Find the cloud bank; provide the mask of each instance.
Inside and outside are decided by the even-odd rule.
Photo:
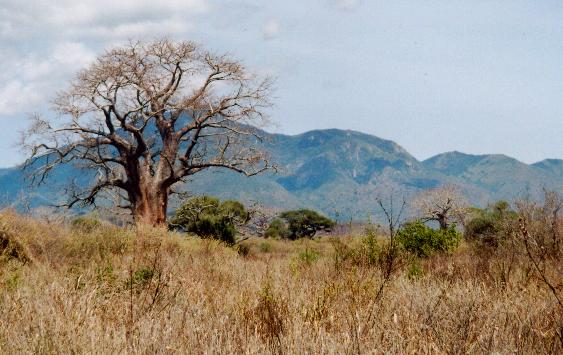
[[[29,0],[4,0],[0,12],[0,46],[2,50],[0,57],[4,69],[0,74],[0,117],[26,112],[45,106],[52,95],[54,88],[62,89],[67,80],[78,70],[84,67],[95,58],[96,53],[111,45],[132,39],[137,39],[166,36],[174,37],[187,35],[193,28],[194,18],[208,12],[211,6],[204,0],[161,0],[157,1],[143,0],[86,0],[80,1],[62,0],[33,1]]]

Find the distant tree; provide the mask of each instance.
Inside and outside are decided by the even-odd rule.
[[[119,206],[130,210],[136,221],[155,225],[165,223],[169,196],[173,191],[174,185],[207,168],[224,168],[248,175],[260,173],[270,166],[264,153],[256,148],[261,136],[252,126],[263,118],[265,108],[269,106],[270,79],[261,79],[249,73],[241,63],[224,55],[214,55],[192,42],[173,42],[165,39],[148,43],[136,42],[114,48],[101,55],[87,68],[79,73],[66,91],[59,93],[54,101],[55,110],[61,116],[56,119],[46,119],[36,116],[23,145],[31,151],[27,164],[37,183],[42,183],[57,165],[75,162],[80,168],[91,169],[97,176],[91,186],[72,186],[66,206],[95,204],[96,199],[107,192],[118,195],[119,199],[126,202]]]
[[[244,205],[240,202],[235,200],[226,200],[220,204],[219,209],[219,213],[227,219],[231,223],[236,226],[240,226],[244,225],[250,220],[251,216]]]
[[[180,225],[186,225],[196,220],[200,219],[201,216],[206,215],[217,215],[219,210],[220,201],[217,197],[206,196],[199,196],[193,197],[185,201],[181,205],[176,211],[175,215],[172,219],[170,223]]]
[[[514,228],[517,217],[517,213],[510,208],[510,204],[505,201],[498,201],[484,209],[474,208],[470,210],[469,216],[465,224],[464,233],[465,240],[472,240],[481,242],[489,246],[497,247],[499,242],[510,235]]]
[[[217,198],[209,196],[200,196],[189,199],[180,206],[171,220],[169,225],[173,228],[180,228],[204,238],[212,238],[221,240],[229,244],[234,244],[238,228],[248,222],[249,215],[243,204],[237,201],[229,200],[222,202]]]
[[[283,220],[279,218],[273,219],[264,233],[264,237],[269,238],[286,239],[291,237],[291,233]]]
[[[451,185],[446,185],[441,187],[424,191],[413,200],[412,205],[416,213],[418,218],[425,222],[432,221],[436,221],[439,225],[440,229],[444,230],[448,229],[451,223],[456,223],[463,224],[466,215],[468,211],[468,204],[463,196],[455,186]]]
[[[287,211],[280,214],[280,218],[284,220],[287,224],[290,239],[296,239],[304,237],[312,238],[318,231],[325,230],[330,230],[335,226],[335,222],[328,218],[314,211],[306,209]]]

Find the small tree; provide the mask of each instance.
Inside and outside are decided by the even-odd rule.
[[[304,237],[312,238],[318,231],[325,230],[330,230],[335,226],[335,222],[328,218],[314,211],[306,209],[287,211],[280,214],[280,218],[284,220],[287,224],[287,228],[289,231],[289,238],[293,240]]]
[[[424,191],[412,201],[412,205],[419,218],[424,222],[433,221],[438,222],[440,229],[447,230],[451,223],[455,223],[464,224],[464,219],[468,209],[468,204],[463,196],[455,186],[451,185],[446,185],[441,187]]]
[[[194,197],[185,202],[177,211],[170,224],[174,228],[180,227],[187,231],[204,238],[213,238],[221,240],[229,244],[234,244],[237,231],[237,227],[244,225],[248,220],[248,213],[243,204],[237,201],[229,200],[222,202],[218,198],[207,196]]]

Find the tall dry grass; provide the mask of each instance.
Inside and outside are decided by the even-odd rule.
[[[345,237],[291,242],[256,239],[246,240],[248,251],[245,255],[209,240],[201,240],[151,228],[119,228],[108,225],[67,225],[43,222],[8,212],[0,213],[1,256],[0,264],[0,353],[384,353],[562,353],[562,311],[556,299],[523,253],[515,256],[499,250],[487,252],[465,243],[453,254],[418,260],[402,256],[388,281],[383,279],[381,257],[382,251],[358,238]],[[550,280],[556,280],[561,266],[558,259],[545,260],[545,269]],[[375,297],[385,281],[380,297]]]

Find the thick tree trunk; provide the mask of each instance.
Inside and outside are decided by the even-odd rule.
[[[445,230],[448,229],[448,225],[447,220],[445,216],[441,214],[439,214],[437,219],[439,223],[439,225],[441,230]]]
[[[155,226],[166,224],[168,196],[168,192],[151,185],[146,186],[142,186],[139,195],[135,197],[132,206],[132,210],[134,219],[137,224],[147,224]]]

